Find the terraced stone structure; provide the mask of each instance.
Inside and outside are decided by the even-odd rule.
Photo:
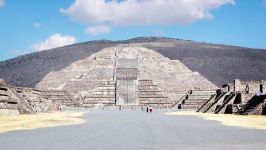
[[[47,91],[43,91],[43,96],[48,99],[54,101],[52,102],[56,105],[57,109],[62,106],[73,107],[78,106],[79,103],[72,98],[72,97],[67,91],[61,90],[45,90]]]
[[[45,98],[43,95],[42,91],[35,89],[30,88],[26,88],[14,87],[7,84],[2,80],[0,78],[0,115],[2,114],[6,115],[13,114],[30,114],[34,113],[43,112],[53,111],[54,109],[54,105],[52,101]]]
[[[193,72],[178,60],[171,60],[158,53],[153,50],[137,46],[129,45],[120,45],[118,46],[104,49],[99,52],[94,54],[87,58],[73,63],[67,67],[59,71],[50,72],[42,81],[38,83],[37,87],[45,91],[57,90],[68,91],[81,106],[90,107],[100,105],[144,106],[165,107],[173,106],[175,104],[190,90],[199,90],[212,91],[218,88],[215,85],[197,72]]]
[[[219,114],[217,113],[225,114],[223,113],[234,114],[257,115],[266,115],[266,93],[265,89],[266,85],[266,81],[265,80],[259,81],[241,81],[237,79],[235,80],[234,80],[233,84],[225,84],[223,89],[204,103],[197,111],[206,113],[206,112]]]

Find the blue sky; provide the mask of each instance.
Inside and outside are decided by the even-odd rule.
[[[197,4],[193,3],[187,3],[182,0],[148,0],[145,4],[135,0],[112,1],[96,0],[47,0],[43,1],[29,0],[0,0],[0,61],[6,60],[24,54],[36,51],[74,43],[101,39],[120,40],[143,36],[161,36],[193,40],[203,42],[227,44],[255,48],[261,48],[266,49],[266,2],[263,0],[197,0]]]

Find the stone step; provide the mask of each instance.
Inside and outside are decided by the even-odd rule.
[[[172,105],[172,103],[170,102],[139,102],[139,104],[167,104]]]
[[[49,99],[70,99],[69,96],[44,96],[47,97]]]
[[[156,89],[144,89],[142,90],[137,91],[139,92],[162,92],[160,90]]]
[[[186,103],[189,102],[187,103],[192,102],[203,103],[207,101],[209,99],[187,99],[183,100],[183,103]]]
[[[153,87],[149,88],[138,88],[138,91],[158,91],[160,90],[156,87]]]
[[[165,95],[159,94],[161,95],[139,95],[139,98],[168,98],[164,96]]]
[[[198,95],[207,95],[205,94],[209,95],[216,94],[216,91],[214,90],[193,90],[191,94],[195,95],[193,94]]]
[[[115,81],[104,81],[99,84],[103,85],[115,85]]]
[[[66,96],[66,94],[64,93],[49,93],[51,94],[44,93],[43,96]]]
[[[9,96],[7,95],[0,95],[0,101],[5,101],[9,100]]]
[[[54,98],[52,99],[49,100],[58,101],[72,101],[68,98]]]
[[[168,97],[151,97],[143,98],[139,97],[139,101],[149,100],[150,101],[160,101],[158,100],[164,101],[168,100]]]
[[[0,105],[0,109],[11,109],[11,110],[17,110],[18,109],[18,105],[17,104],[7,104],[7,105],[3,105],[3,106],[2,105]],[[3,106],[5,106],[3,107]]]
[[[144,100],[139,100],[139,102],[169,102],[168,99],[156,99],[158,100],[154,99],[153,100],[147,99],[142,99]]]
[[[84,102],[83,105],[90,104],[115,104],[115,102],[113,101],[87,101],[89,102]]]
[[[204,103],[198,102],[186,102],[182,105],[202,105]]]
[[[181,108],[179,109],[196,109],[200,106],[196,105],[181,105]]]
[[[188,99],[208,99],[212,96],[210,95],[190,95],[189,94]]]
[[[0,91],[0,95],[10,95],[10,92],[9,91],[1,90]]]
[[[115,92],[115,89],[97,89],[92,92],[104,92],[102,93],[107,92]]]
[[[152,85],[153,83],[153,81],[151,80],[139,80],[138,83],[140,86],[143,85]]]
[[[115,95],[90,95],[92,96],[87,96],[86,99],[91,99],[95,98],[102,99],[111,98],[115,98]]]
[[[115,93],[94,93],[91,95],[87,97],[115,97]]]
[[[160,91],[139,91],[138,94],[141,95],[154,95],[161,94],[164,92]]]
[[[97,89],[102,90],[114,90],[115,88],[115,86],[111,85],[113,86],[100,86],[96,87]]]
[[[71,104],[75,102],[71,101],[53,101],[56,103],[67,104]]]

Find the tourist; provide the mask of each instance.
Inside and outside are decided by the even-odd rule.
[[[149,108],[147,106],[146,110],[147,114],[149,112]]]
[[[152,113],[153,109],[154,108],[150,107],[150,113]]]

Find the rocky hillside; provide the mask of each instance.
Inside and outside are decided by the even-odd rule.
[[[19,86],[25,86],[34,87],[48,72],[55,70],[60,70],[66,67],[73,62],[88,57],[92,54],[104,48],[114,46],[120,44],[131,44],[140,45],[157,51],[167,57],[180,60],[192,70],[197,71],[214,83],[219,86],[224,83],[229,82],[236,78],[243,80],[255,80],[266,79],[266,50],[259,50],[240,47],[203,43],[182,40],[178,39],[162,38],[149,37],[149,38],[142,37],[123,41],[106,41],[108,40],[86,42],[54,49],[34,53],[22,56],[12,59],[6,61],[0,62],[0,78],[3,78],[11,84]]]

